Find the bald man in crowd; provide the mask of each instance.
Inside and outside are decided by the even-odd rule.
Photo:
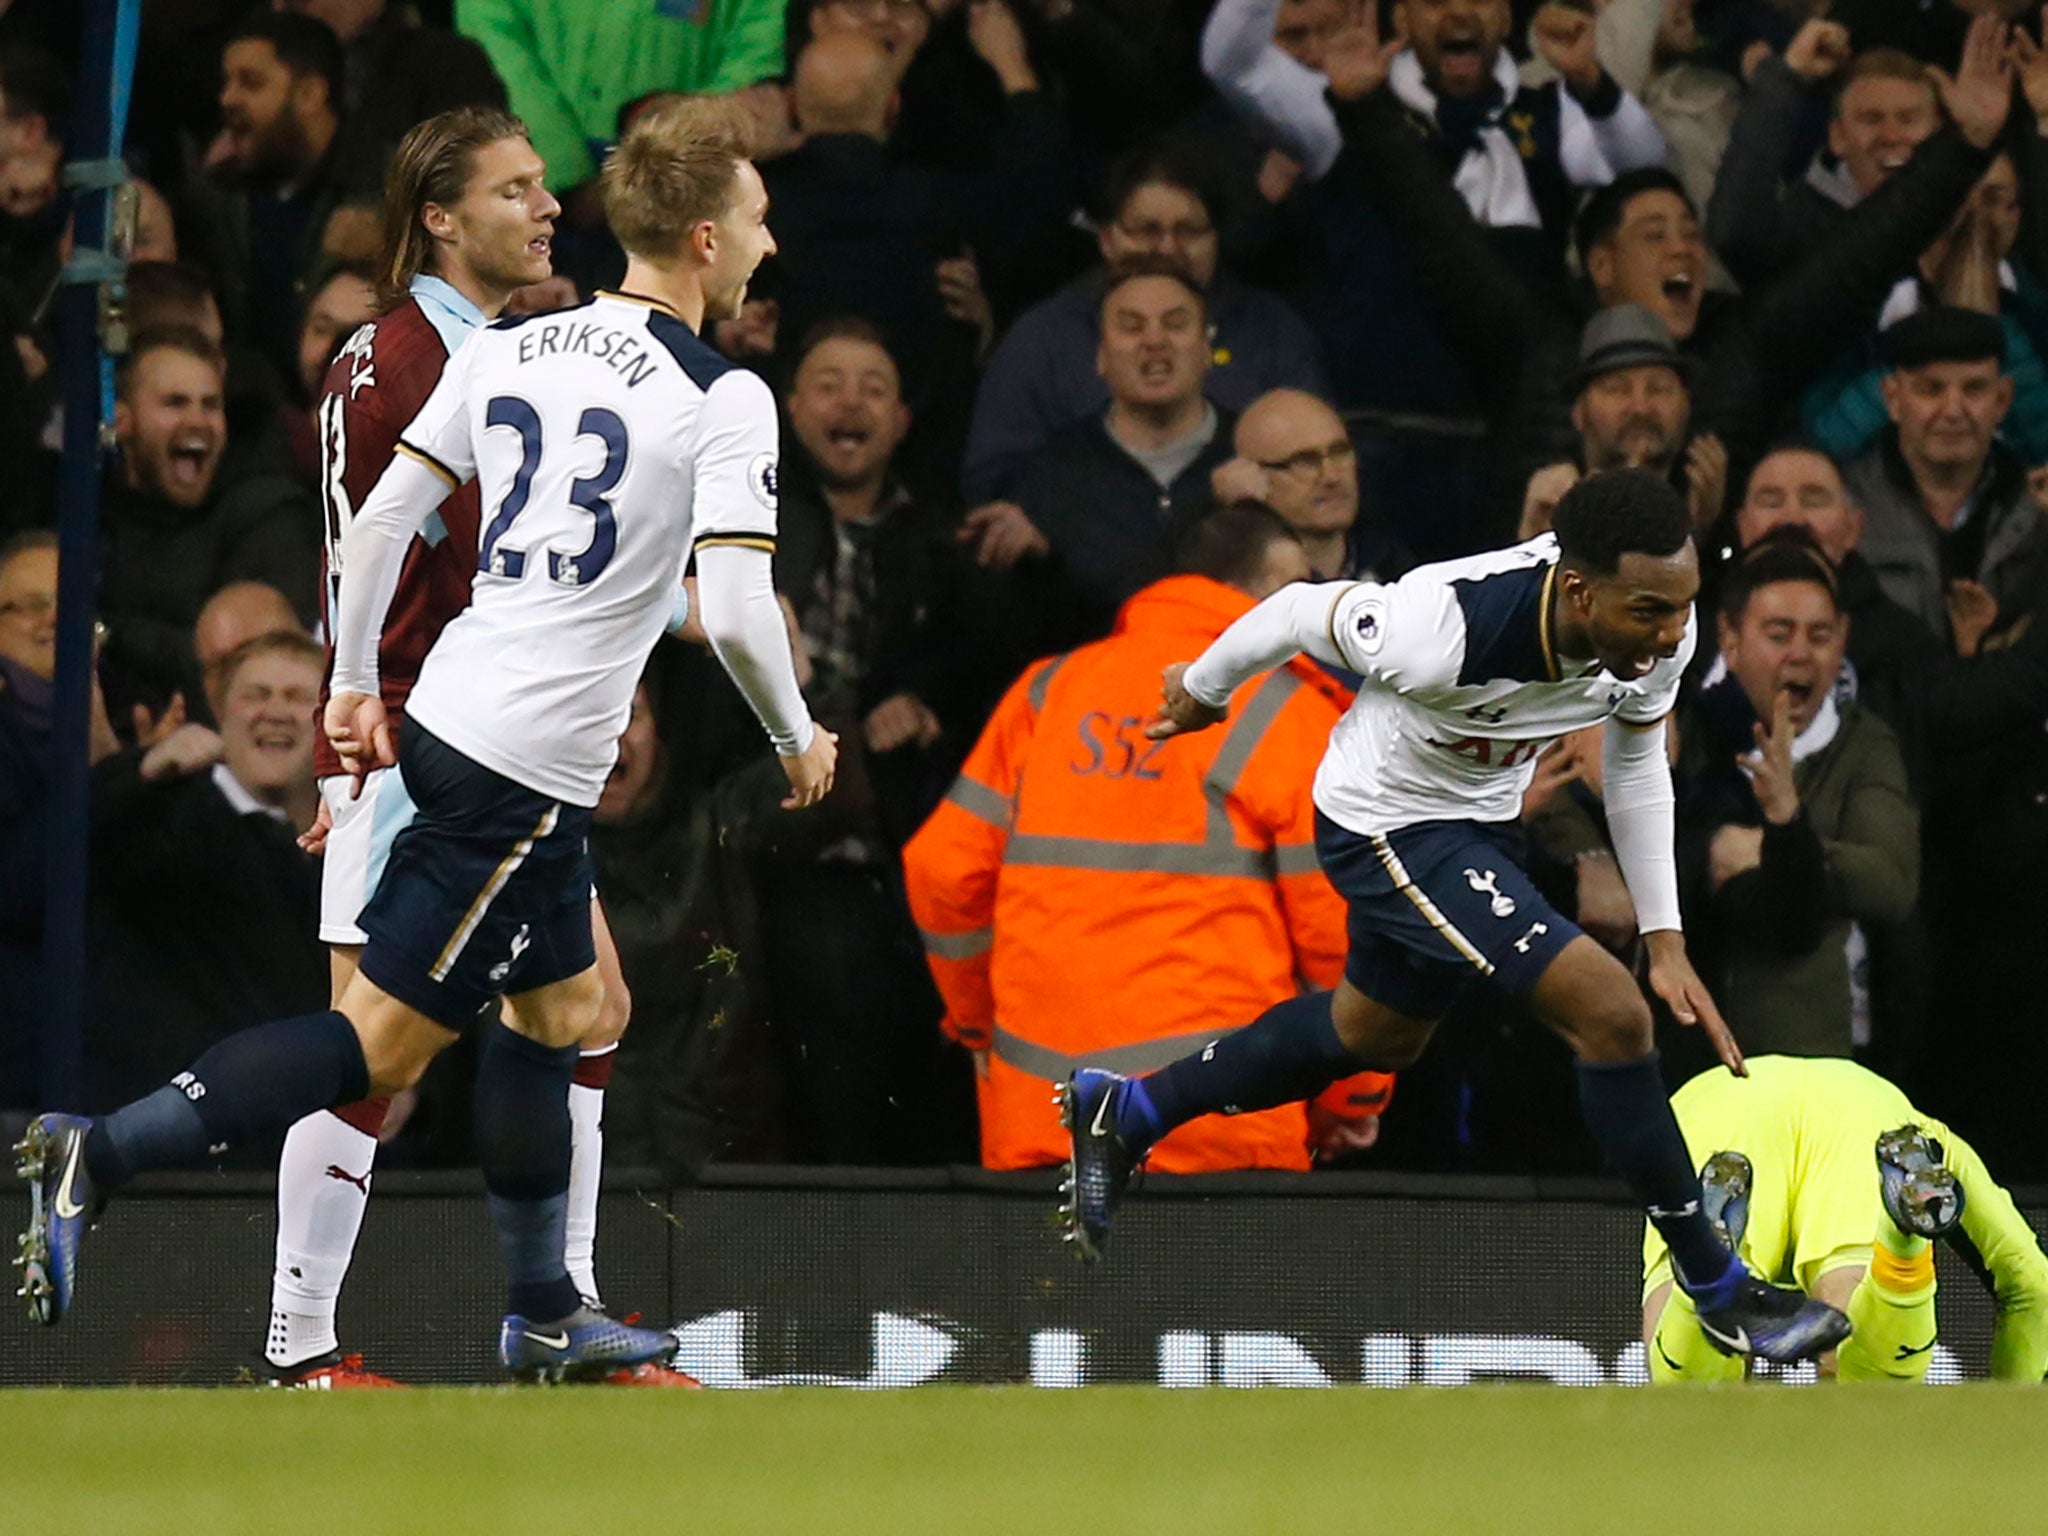
[[[1066,159],[1059,115],[1030,66],[1015,18],[1004,12],[971,32],[974,46],[1002,83],[1006,109],[990,162],[973,173],[941,172],[892,160],[887,144],[896,116],[902,63],[865,31],[827,31],[813,38],[794,59],[792,102],[803,144],[762,166],[780,251],[763,268],[753,292],[780,305],[778,342],[790,355],[821,320],[854,315],[878,325],[905,366],[905,398],[926,428],[971,401],[977,357],[992,338],[993,318],[987,294],[998,287],[1008,262],[1061,223]]]
[[[1343,420],[1329,404],[1309,392],[1281,387],[1256,398],[1237,421],[1233,435],[1234,457],[1217,466],[1211,479],[1218,504],[1250,499],[1270,506],[1296,531],[1317,579],[1394,580],[1414,562],[1396,538],[1376,517],[1361,517],[1357,457]]]
[[[851,133],[884,139],[897,107],[898,67],[882,47],[861,33],[830,33],[813,40],[799,56],[793,78],[794,109],[798,125],[806,135]]]
[[[207,706],[215,720],[221,718],[222,663],[246,642],[264,635],[281,632],[304,634],[288,599],[278,589],[260,581],[233,581],[214,594],[203,607],[194,625],[193,646],[204,685]]]

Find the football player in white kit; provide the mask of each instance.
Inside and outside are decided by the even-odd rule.
[[[1148,732],[1159,739],[1221,722],[1239,685],[1299,652],[1362,675],[1360,693],[1333,733],[1314,782],[1318,861],[1350,906],[1347,972],[1335,991],[1287,999],[1249,1025],[1142,1079],[1082,1068],[1059,1091],[1074,1143],[1064,1217],[1082,1256],[1097,1257],[1129,1175],[1158,1137],[1197,1114],[1256,1110],[1309,1097],[1345,1074],[1412,1066],[1444,1013],[1472,993],[1519,997],[1576,1052],[1583,1116],[1610,1165],[1627,1181],[1671,1251],[1705,1330],[1727,1350],[1782,1361],[1818,1355],[1847,1336],[1848,1322],[1835,1308],[1751,1278],[1702,1215],[1699,1183],[1658,1074],[1650,1009],[1630,973],[1541,896],[1522,869],[1517,822],[1536,756],[1551,740],[1604,720],[1606,818],[1650,954],[1650,984],[1683,1023],[1705,1026],[1730,1069],[1741,1071],[1741,1054],[1687,958],[1680,925],[1664,727],[1694,648],[1698,564],[1685,502],[1654,473],[1628,470],[1589,477],[1558,504],[1554,533],[1497,553],[1422,567],[1396,583],[1299,583],[1280,590],[1234,624],[1195,662],[1167,669],[1163,710]]]
[[[737,315],[754,268],[774,247],[745,115],[722,103],[666,103],[639,118],[602,173],[607,216],[629,258],[624,287],[578,309],[482,329],[450,361],[345,538],[327,733],[352,774],[396,761],[417,815],[398,837],[361,925],[367,936],[358,971],[334,1010],[247,1030],[216,1045],[164,1088],[101,1119],[46,1114],[30,1127],[20,1166],[32,1189],[28,1284],[46,1322],[59,1321],[74,1299],[78,1240],[106,1195],[142,1170],[179,1164],[277,1130],[314,1110],[408,1087],[493,995],[506,996],[509,1018],[479,1064],[474,1138],[510,1282],[499,1358],[516,1376],[592,1377],[666,1353],[668,1335],[619,1323],[583,1305],[563,1263],[570,1147],[567,1093],[577,1047],[603,1002],[590,929],[588,829],[647,653],[678,616],[684,566],[695,556],[702,627],[782,756],[793,808],[814,804],[832,785],[836,741],[808,717],[769,576],[776,526],[777,419],[769,387],[698,340],[704,323]],[[409,699],[403,759],[396,758],[377,678],[378,634],[412,536],[456,483],[479,481],[485,519],[472,604],[441,633]]]
[[[409,129],[388,166],[379,268],[380,314],[350,337],[330,366],[318,410],[328,571],[322,588],[327,629],[338,610],[339,550],[354,508],[367,498],[451,356],[475,330],[501,314],[514,290],[549,277],[555,203],[523,124],[496,109],[471,106],[440,113]],[[306,1116],[287,1133],[277,1167],[278,1222],[269,1323],[256,1378],[274,1386],[327,1390],[398,1386],[342,1349],[335,1330],[338,1298],[360,1233],[389,1099],[376,1097]],[[330,947],[331,997],[343,995],[365,937],[356,922],[411,811],[396,769],[374,768],[359,780],[346,773],[324,733],[315,742],[323,813],[300,845],[322,854],[320,939]],[[399,736],[410,689],[440,630],[470,602],[482,522],[475,481],[448,496],[412,545],[383,625],[379,657],[382,700]],[[597,1036],[583,1041],[570,1096],[573,1153],[568,1222],[569,1270],[585,1300],[600,1306],[594,1263],[605,1091],[630,1005],[601,908],[592,919],[607,994]],[[680,1385],[688,1379],[646,1364],[616,1374],[631,1385]]]

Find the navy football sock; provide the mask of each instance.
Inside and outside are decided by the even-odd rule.
[[[1130,1084],[1117,1108],[1117,1132],[1126,1144],[1141,1151],[1184,1122],[1207,1112],[1241,1113],[1265,1109],[1310,1098],[1341,1077],[1373,1065],[1356,1058],[1340,1041],[1331,1017],[1331,992],[1317,992],[1290,998],[1274,1005],[1251,1024],[1211,1042],[1208,1046]]]
[[[473,1142],[483,1170],[490,1213],[497,1231],[509,1281],[508,1311],[533,1321],[552,1322],[574,1313],[582,1303],[565,1264],[567,1200],[571,1158],[571,1126],[567,1096],[578,1055],[577,1047],[552,1048],[496,1023],[490,1026],[480,1057],[475,1088]]]
[[[1710,1306],[1728,1299],[1745,1271],[1720,1240],[1703,1210],[1700,1184],[1662,1082],[1655,1050],[1642,1057],[1622,1062],[1577,1062],[1582,1114],[1609,1166],[1627,1182],[1672,1254],[1680,1282],[1696,1300]]]
[[[87,1138],[85,1153],[89,1175],[101,1191],[113,1191],[137,1173],[195,1162],[213,1150],[234,1147],[287,1128],[308,1113],[365,1098],[369,1089],[368,1070],[355,1030],[343,1014],[333,1010],[249,1028],[214,1044],[169,1085],[98,1120]]]

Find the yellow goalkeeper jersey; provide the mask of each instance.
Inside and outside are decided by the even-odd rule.
[[[1967,1257],[1993,1290],[1997,1311],[1991,1370],[1996,1379],[2040,1381],[2048,1370],[2048,1258],[2033,1230],[1972,1148],[1940,1121],[1918,1110],[1894,1084],[1847,1059],[1764,1056],[1750,1059],[1747,1079],[1717,1067],[1685,1083],[1671,1101],[1696,1167],[1720,1150],[1740,1150],[1752,1163],[1754,1179],[1741,1257],[1758,1276],[1811,1291],[1819,1275],[1840,1267],[1867,1267],[1882,1200],[1873,1144],[1879,1134],[1911,1122],[1938,1138],[1966,1196],[1962,1219],[1947,1240]],[[1646,1228],[1644,1296],[1672,1277],[1668,1252],[1654,1230]]]

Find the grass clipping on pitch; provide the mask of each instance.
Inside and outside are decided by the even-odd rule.
[[[0,1487],[14,1530],[76,1533],[362,1532],[367,1533],[801,1532],[837,1536],[1050,1532],[1065,1536],[1417,1533],[1726,1533],[2048,1532],[2048,1395],[2033,1387],[1585,1389],[1510,1386],[1388,1391],[934,1388],[884,1394],[801,1388],[736,1394],[612,1389],[436,1390],[342,1394],[146,1390],[0,1393]]]

